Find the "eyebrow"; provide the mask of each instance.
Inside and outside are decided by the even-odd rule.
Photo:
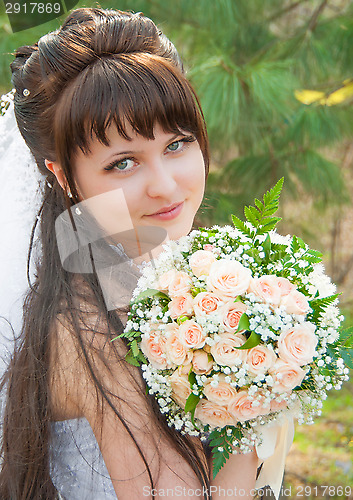
[[[109,157],[102,161],[102,165],[106,164],[106,162],[117,156],[131,154],[138,154],[142,151],[133,150],[129,150],[131,151],[124,151],[116,152],[112,153]],[[171,138],[166,141],[166,145],[171,142],[175,140],[178,137],[182,136],[187,137],[185,136],[188,135],[181,132],[177,134],[174,134]]]

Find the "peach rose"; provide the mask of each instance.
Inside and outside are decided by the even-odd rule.
[[[222,323],[225,330],[230,333],[235,333],[238,327],[239,321],[243,313],[246,312],[247,306],[243,303],[238,301],[238,302],[229,301],[222,307],[223,319]]]
[[[186,374],[180,374],[178,370],[175,370],[169,378],[172,390],[172,394],[171,395],[175,402],[184,409],[187,399],[191,393],[190,383]]]
[[[280,304],[285,306],[287,314],[305,314],[309,312],[310,308],[309,304],[304,294],[296,290],[295,290],[286,295],[282,298]]]
[[[185,347],[190,348],[202,348],[205,343],[206,335],[199,324],[198,324],[193,320],[185,320],[180,326],[178,331],[178,335],[181,342]]]
[[[171,318],[177,318],[182,315],[192,314],[193,310],[193,305],[194,299],[190,293],[185,293],[185,294],[174,296],[170,302],[168,303],[168,307]]]
[[[264,275],[258,278],[252,278],[249,286],[248,291],[254,293],[258,297],[264,301],[270,303],[277,306],[280,302],[281,296],[281,291],[278,282],[277,277],[273,275]]]
[[[207,374],[212,370],[213,366],[213,359],[210,360],[211,357],[206,351],[202,350],[195,350],[193,353],[192,366],[193,364],[193,370],[196,374],[201,375]]]
[[[316,347],[318,342],[318,338],[315,334],[315,325],[305,322],[295,326],[288,330],[281,333],[278,339],[278,350],[280,358],[286,361],[297,363],[298,365],[302,366],[312,362],[315,352]]]
[[[211,265],[217,260],[212,252],[205,250],[198,250],[190,257],[189,262],[192,271],[196,277],[200,277],[202,275],[208,275]]]
[[[248,289],[251,277],[251,271],[237,261],[221,259],[212,264],[207,281],[208,288],[219,296],[224,299],[235,298],[243,293]]]
[[[263,408],[261,405],[255,404],[254,398],[250,396],[247,391],[239,391],[236,395],[228,405],[227,408],[229,412],[233,417],[237,421],[246,421],[254,418],[260,415]]]
[[[214,245],[210,244],[205,244],[203,247],[204,250],[209,251],[213,251],[215,249]]]
[[[176,273],[177,272],[173,269],[170,270],[162,274],[158,279],[156,287],[159,290],[164,291],[168,290],[169,286],[173,280]]]
[[[254,375],[265,374],[274,364],[277,358],[276,354],[272,350],[267,347],[263,345],[257,345],[247,351],[247,363],[249,366],[248,371]]]
[[[234,425],[234,420],[230,414],[225,407],[216,404],[211,402],[204,399],[201,399],[197,405],[195,411],[195,417],[199,419],[204,425],[209,424],[211,428],[218,427],[223,427],[227,425]]]
[[[221,333],[219,335],[220,339],[213,345],[211,347],[210,351],[213,357],[217,364],[225,366],[230,366],[239,365],[244,362],[245,362],[247,354],[247,349],[236,349],[245,343],[246,339],[242,334]]]
[[[273,377],[275,381],[272,391],[278,393],[289,392],[296,387],[301,384],[306,374],[306,372],[296,363],[291,362],[287,362],[281,359],[277,359],[277,360],[273,367],[268,371]]]
[[[235,388],[225,381],[225,375],[221,374],[220,373],[219,380],[217,387],[212,387],[211,383],[213,379],[209,379],[204,386],[204,394],[208,400],[214,403],[221,405],[226,405],[236,396],[237,392]]]
[[[152,366],[158,369],[163,369],[167,368],[167,361],[165,351],[165,347],[166,339],[156,332],[151,332],[147,339],[144,335],[142,338],[140,347],[143,354],[147,357],[150,362]]]
[[[194,299],[193,307],[194,307],[195,314],[202,315],[208,314],[214,312],[220,307],[221,299],[212,292],[200,292]]]
[[[186,347],[181,343],[179,338],[177,332],[173,332],[167,339],[165,345],[165,351],[169,360],[173,363],[177,365],[182,365],[186,359],[187,351]]]
[[[173,278],[170,283],[168,289],[170,296],[173,297],[177,295],[181,295],[186,293],[189,292],[192,282],[190,276],[186,273],[182,271],[176,271]]]
[[[296,290],[296,286],[292,283],[286,278],[281,277],[277,277],[278,286],[280,290],[281,294],[282,297],[289,294],[291,292],[295,290]]]

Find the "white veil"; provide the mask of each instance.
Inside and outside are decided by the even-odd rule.
[[[4,114],[0,116],[0,229],[1,233],[0,250],[0,376],[2,376],[13,348],[14,335],[18,335],[21,329],[23,316],[22,308],[24,296],[29,287],[27,276],[27,261],[31,232],[35,219],[42,202],[45,178],[39,171],[33,158],[18,129],[15,117],[13,100],[14,90],[1,97],[2,105],[2,110],[6,109]],[[33,252],[33,256],[37,258],[40,254],[40,240],[37,233]],[[33,259],[31,258],[30,277],[33,282],[34,272]]]

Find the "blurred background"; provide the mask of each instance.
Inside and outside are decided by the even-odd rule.
[[[280,213],[283,219],[278,228],[279,233],[293,233],[303,238],[310,246],[323,252],[326,269],[342,294],[340,301],[347,326],[353,325],[353,140],[353,0],[110,0],[100,2],[100,7],[141,12],[153,19],[175,44],[184,62],[187,75],[199,95],[208,127],[211,142],[212,162],[205,200],[200,215],[201,225],[231,223],[230,214],[243,215],[243,206],[252,202],[281,177],[285,177]],[[353,384],[352,380],[339,392],[333,392],[325,403],[323,413],[314,426],[297,426],[295,441],[287,460],[285,484],[292,497],[353,499]],[[13,60],[11,53],[20,45],[34,43],[42,35],[59,27],[65,15],[39,26],[13,33],[4,5],[0,0],[0,94],[11,90],[9,63]],[[75,7],[93,7],[98,3],[78,1]]]

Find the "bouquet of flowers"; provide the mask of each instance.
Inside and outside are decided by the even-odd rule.
[[[335,287],[324,273],[320,252],[311,249],[297,236],[280,236],[274,229],[280,218],[274,217],[283,183],[282,178],[264,197],[245,209],[246,223],[232,215],[234,226],[203,228],[194,231],[177,241],[170,241],[156,260],[145,267],[136,289],[123,337],[127,338],[130,348],[126,360],[141,367],[149,392],[154,395],[169,424],[184,433],[208,439],[213,452],[213,472],[214,478],[231,453],[246,452],[261,440],[263,425],[278,421],[288,412],[296,416],[299,422],[312,422],[313,417],[319,413],[328,390],[340,388],[343,381],[348,379],[348,347],[351,332],[338,333],[342,317],[337,306],[338,298]]]

